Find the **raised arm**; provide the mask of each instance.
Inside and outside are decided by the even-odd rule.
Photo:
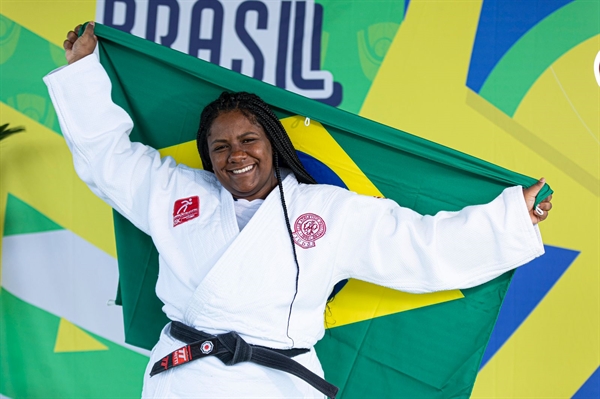
[[[458,212],[440,212],[434,216],[423,216],[409,209],[401,207],[391,200],[382,200],[366,197],[358,197],[348,203],[345,210],[349,215],[344,229],[345,238],[337,255],[336,268],[342,273],[336,277],[352,277],[408,292],[420,293],[472,287],[488,281],[543,254],[544,250],[538,228],[532,222],[531,214],[533,202],[528,206],[522,187],[510,187],[489,204],[467,207]],[[543,205],[546,217],[549,202]],[[541,186],[532,189],[539,191]]]
[[[75,168],[78,174],[91,190],[128,219],[144,232],[149,233],[148,211],[152,198],[160,198],[161,190],[167,192],[171,180],[176,170],[175,162],[171,158],[161,159],[159,154],[155,149],[129,140],[129,134],[133,127],[133,122],[127,113],[111,100],[111,82],[93,51],[97,41],[93,33],[93,24],[89,23],[82,37],[78,38],[74,31],[70,31],[64,45],[69,65],[53,72],[44,77],[66,141],[73,155]]]

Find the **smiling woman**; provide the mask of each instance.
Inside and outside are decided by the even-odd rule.
[[[178,164],[170,157],[161,158],[157,150],[128,139],[134,124],[128,114],[111,100],[111,82],[92,50],[96,44],[92,23],[81,37],[70,31],[64,45],[69,65],[44,77],[79,175],[96,194],[153,239],[159,254],[159,276],[155,290],[170,321],[164,328],[152,353],[144,380],[143,397],[245,398],[250,397],[291,397],[312,398],[335,397],[337,388],[326,382],[313,345],[324,336],[323,315],[328,298],[335,284],[350,277],[404,291],[418,293],[473,287],[483,283],[544,253],[536,223],[546,218],[551,207],[549,199],[541,203],[537,214],[534,210],[534,198],[544,184],[543,180],[528,189],[509,187],[489,204],[467,207],[459,212],[440,212],[434,216],[421,215],[390,200],[358,195],[341,188],[315,182],[302,166],[286,132],[268,105],[255,95],[247,93],[224,93],[203,110],[196,141],[205,171]],[[241,205],[249,212],[236,212]]]
[[[214,173],[223,186],[237,199],[245,199],[249,201],[256,199],[265,199],[277,183],[273,161],[273,154],[271,145],[261,125],[252,121],[238,110],[221,113],[214,121],[207,136],[210,158]]]
[[[283,126],[277,117],[263,100],[254,94],[244,92],[234,93],[223,92],[220,97],[205,107],[201,115],[200,125],[197,136],[197,146],[205,170],[213,172],[219,176],[213,164],[214,150],[222,146],[217,145],[208,147],[215,139],[215,125],[218,121],[218,128],[219,134],[232,133],[233,129],[237,131],[238,136],[247,133],[253,133],[247,139],[251,140],[255,138],[260,142],[261,133],[269,141],[271,156],[270,160],[275,173],[279,167],[291,169],[301,183],[316,184],[315,180],[306,170],[300,161],[294,148]],[[220,140],[228,141],[223,136]],[[232,141],[224,144],[232,145]],[[263,172],[266,166],[262,165]],[[243,166],[249,166],[250,162]]]

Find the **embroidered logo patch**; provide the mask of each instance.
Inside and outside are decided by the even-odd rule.
[[[202,343],[201,348],[202,353],[207,354],[211,353],[213,349],[213,343],[210,341],[204,341],[206,342]]]
[[[191,357],[189,352],[190,350],[189,345],[179,349],[172,353],[172,360],[173,366],[176,366],[180,364],[185,363],[189,361]]]
[[[326,231],[326,225],[323,219],[318,215],[311,213],[306,213],[297,218],[294,224],[294,228],[293,237],[296,244],[305,249],[311,248],[315,246],[315,241],[323,237]]]
[[[180,199],[175,201],[173,213],[173,228],[179,225],[195,218],[199,216],[200,212],[199,206],[200,202],[198,196],[191,197]]]

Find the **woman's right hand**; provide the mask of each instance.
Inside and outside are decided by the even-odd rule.
[[[73,31],[69,31],[67,35],[67,40],[64,41],[63,46],[65,50],[65,54],[68,64],[71,64],[93,53],[97,43],[97,38],[94,34],[94,21],[89,21],[82,36],[79,38],[77,33],[80,29],[81,25],[76,26]]]

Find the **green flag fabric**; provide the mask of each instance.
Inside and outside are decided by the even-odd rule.
[[[246,91],[256,93],[269,103],[288,130],[303,162],[318,181],[341,185],[364,194],[384,196],[423,214],[433,214],[441,210],[458,210],[468,205],[490,202],[507,186],[533,184],[535,180],[417,137],[300,96],[187,55],[96,23],[95,32],[99,39],[100,60],[113,82],[113,100],[129,113],[135,125],[130,139],[147,144],[196,167],[200,166],[194,143],[202,109],[223,91]],[[340,386],[340,398],[440,398],[469,397],[488,340],[512,275],[507,273],[484,285],[459,292],[455,297],[408,309],[379,313],[375,309],[370,317],[352,318],[352,306],[360,303],[349,299],[349,322],[336,315],[336,303],[348,291],[368,290],[365,285],[348,283],[330,304],[331,314],[326,314],[325,322],[328,329],[316,348],[328,381]],[[120,276],[118,300],[123,306],[126,342],[145,348],[151,348],[157,340],[161,329],[168,321],[161,310],[162,304],[155,295],[154,289],[158,273],[158,255],[151,239],[115,212],[115,228]],[[546,185],[538,196],[538,202],[550,194],[552,190]],[[311,128],[304,136],[290,131],[303,126]]]

